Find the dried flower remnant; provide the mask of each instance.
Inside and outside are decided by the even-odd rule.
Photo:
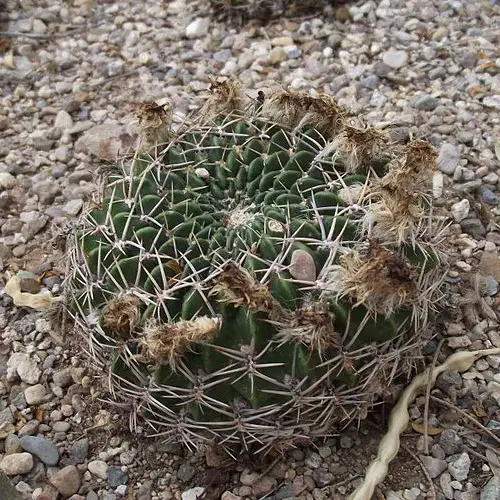
[[[370,167],[373,161],[381,156],[387,147],[387,134],[383,131],[373,127],[362,128],[349,125],[346,126],[333,142],[331,148],[340,151],[342,160],[345,165],[346,171],[351,172],[356,172]]]
[[[103,325],[108,328],[113,333],[126,340],[131,336],[138,326],[140,322],[140,307],[141,301],[135,296],[128,294],[122,294],[108,301],[102,312]]]
[[[171,126],[173,111],[172,106],[170,102],[160,103],[153,101],[144,101],[136,106],[134,111],[135,121],[141,133],[146,146],[154,147],[166,143],[171,133]]]
[[[278,123],[291,128],[301,128],[307,126],[312,126],[325,135],[326,140],[332,138],[343,129],[347,113],[346,108],[339,106],[333,97],[323,94],[316,97],[312,96],[306,92],[301,92],[286,90],[284,89],[271,94],[264,101],[261,112],[267,118]]]
[[[239,83],[233,80],[218,81],[211,78],[211,84],[209,88],[210,93],[209,97],[199,112],[198,119],[199,123],[204,123],[218,116],[231,114],[236,112],[238,113],[243,112],[245,105],[245,101],[240,88]]]
[[[140,342],[145,358],[153,361],[157,364],[167,364],[175,370],[179,359],[195,344],[209,341],[214,338],[219,329],[220,323],[218,318],[203,317],[188,321],[182,320],[175,323],[164,323],[152,322],[145,327],[143,335]]]
[[[377,240],[373,240],[368,243],[367,248],[355,249],[342,256],[340,260],[340,265],[332,266],[324,280],[324,291],[339,297],[349,296],[353,298],[356,306],[363,305],[376,314],[390,315],[400,307],[411,304],[416,298],[418,294],[418,287],[409,264],[399,255],[386,249]]]
[[[228,304],[232,304],[238,307],[245,305],[253,312],[266,312],[272,316],[278,313],[280,307],[278,303],[271,294],[267,286],[256,282],[249,272],[232,262],[227,262],[217,280],[217,282],[211,290],[209,295],[220,294],[222,295],[221,301]]]

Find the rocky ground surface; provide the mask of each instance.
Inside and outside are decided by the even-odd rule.
[[[391,122],[393,138],[403,141],[411,136],[428,138],[439,150],[439,170],[432,181],[435,204],[448,208],[452,221],[453,265],[446,279],[453,289],[449,311],[437,340],[429,345],[430,360],[438,349],[437,362],[455,350],[500,347],[499,312],[500,251],[499,204],[500,147],[499,6],[494,0],[390,0],[354,2],[312,18],[281,20],[263,28],[251,24],[235,28],[212,19],[206,2],[176,1],[11,0],[1,3],[0,76],[0,466],[25,498],[45,500],[183,499],[222,499],[315,500],[343,498],[354,488],[374,453],[386,422],[383,416],[310,448],[298,449],[260,464],[244,461],[235,467],[212,452],[195,455],[127,432],[128,422],[121,409],[104,404],[104,384],[75,346],[70,332],[63,334],[48,314],[14,306],[4,287],[9,277],[20,271],[23,291],[60,293],[65,266],[59,235],[95,191],[95,172],[135,143],[126,126],[132,104],[147,97],[168,97],[174,102],[178,121],[198,106],[212,76],[237,75],[253,96],[279,81],[294,89],[326,91],[370,122]],[[404,434],[402,448],[376,498],[415,500],[498,500],[500,496],[500,464],[496,453],[500,448],[500,355],[481,359],[466,373],[450,372],[440,376],[429,400],[429,439],[424,438],[423,423],[426,397],[420,397],[411,408],[412,425]]]

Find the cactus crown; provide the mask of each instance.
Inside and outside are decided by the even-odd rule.
[[[413,141],[403,147],[393,146],[382,130],[347,120],[348,112],[329,97],[282,90],[247,104],[235,83],[214,83],[211,96],[193,123],[174,133],[170,126],[172,107],[142,104],[137,117],[143,129],[143,145],[121,173],[109,175],[101,199],[82,218],[69,255],[73,265],[66,286],[72,313],[88,339],[91,352],[108,374],[114,396],[138,409],[154,433],[195,446],[203,440],[264,450],[300,439],[329,433],[331,425],[362,418],[395,377],[409,368],[405,362],[419,350],[429,315],[440,296],[442,231],[426,192],[426,182],[435,165],[436,151],[425,141]]]

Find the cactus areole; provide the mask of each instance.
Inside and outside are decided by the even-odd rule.
[[[440,297],[442,228],[432,209],[426,183],[436,164],[434,147],[419,139],[402,146],[391,144],[383,130],[359,124],[332,97],[280,90],[246,103],[235,82],[213,83],[211,96],[190,125],[174,132],[170,126],[171,108],[146,102],[136,113],[144,142],[130,161],[124,160],[121,172],[108,175],[100,198],[86,211],[75,231],[69,254],[73,266],[66,282],[69,310],[88,341],[88,349],[110,381],[111,395],[130,408],[148,433],[196,447],[203,442],[260,452],[334,432],[335,427],[366,416],[367,411],[388,393],[393,378],[407,374],[423,340],[426,324]]]

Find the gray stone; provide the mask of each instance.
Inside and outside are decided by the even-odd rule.
[[[457,390],[461,388],[463,384],[462,378],[459,372],[455,371],[448,371],[439,376],[436,382],[436,386],[444,392],[450,395],[450,390],[453,389]]]
[[[453,175],[459,163],[460,159],[460,153],[457,147],[451,144],[447,143],[443,143],[441,146],[439,151],[438,164],[439,169],[444,173],[449,175]]]
[[[40,423],[37,419],[33,419],[29,421],[19,430],[18,435],[21,439],[24,436],[31,436],[37,433],[38,429],[39,429]]]
[[[485,202],[489,204],[494,206],[498,206],[500,202],[500,200],[497,194],[488,187],[483,185],[479,187],[478,191],[479,193],[482,197]]]
[[[19,489],[20,484],[26,484],[21,481],[15,487],[8,477],[4,472],[0,470],[0,492],[2,492],[2,500],[23,500],[27,498],[31,498],[31,490],[28,485],[28,490],[22,493]]]
[[[83,206],[83,200],[79,199],[75,199],[67,202],[63,207],[63,211],[67,214],[72,216],[76,216],[79,213]]]
[[[127,484],[128,480],[128,475],[126,472],[122,471],[120,467],[112,466],[107,469],[107,482],[110,487],[115,488],[120,485]]]
[[[285,54],[286,53],[288,58],[291,59],[297,59],[301,57],[302,53],[300,49],[296,46],[294,45],[290,45],[292,46],[284,47]]]
[[[39,436],[23,436],[20,440],[21,447],[26,451],[36,456],[46,465],[52,466],[57,464],[59,460],[59,451],[55,444],[50,441],[49,440]]]
[[[489,296],[493,296],[497,294],[498,293],[499,283],[493,276],[489,275],[485,277],[486,283],[486,294]]]
[[[89,446],[89,442],[87,438],[86,438],[75,441],[72,445],[69,450],[69,456],[71,460],[75,463],[83,463],[86,459],[88,454]]]
[[[47,216],[43,215],[35,219],[30,220],[23,226],[22,230],[22,234],[26,241],[29,241],[44,228],[49,220]]]
[[[483,177],[483,181],[486,183],[495,185],[496,184],[498,183],[499,177],[496,173],[492,172],[489,173]]]
[[[284,500],[288,498],[296,498],[295,492],[294,488],[292,484],[284,484],[274,495],[272,498],[275,500]]]
[[[68,112],[64,110],[60,110],[57,115],[55,119],[54,126],[62,130],[68,130],[72,128],[73,126],[73,120],[71,116]]]
[[[447,467],[447,462],[427,455],[423,455],[419,457],[429,473],[430,477],[434,479],[438,477]]]
[[[128,450],[121,453],[119,457],[121,465],[131,465],[134,461],[136,456],[136,452],[132,450]]]
[[[53,381],[56,386],[64,388],[72,384],[73,380],[71,372],[71,368],[65,368],[60,370],[53,373]]]
[[[453,186],[456,192],[459,193],[469,193],[474,192],[480,187],[482,183],[481,179],[477,179],[467,182],[466,182],[456,185]]]
[[[462,65],[462,67],[470,69],[475,67],[477,63],[477,53],[478,52],[469,50],[465,52],[461,53],[456,54],[457,61]]]
[[[495,109],[500,110],[500,95],[496,94],[498,95],[493,95],[484,97],[482,104],[487,107]]]
[[[210,25],[210,18],[203,18],[199,17],[193,21],[186,27],[185,34],[187,38],[197,38],[207,35]]]
[[[0,425],[7,423],[13,424],[14,422],[14,417],[10,408],[4,408],[6,409],[0,410]]]
[[[63,421],[53,422],[52,428],[54,432],[66,432],[70,430],[71,426],[69,422]]]
[[[4,471],[7,475],[12,476],[28,473],[32,469],[34,465],[34,461],[32,455],[29,453],[15,453],[8,455],[4,456],[0,463],[0,469]]]
[[[493,476],[483,488],[480,495],[480,500],[496,500],[500,499],[500,480],[497,476]]]
[[[22,448],[20,444],[20,440],[18,436],[15,434],[9,434],[6,438],[4,442],[4,447],[6,455],[7,454],[21,453],[22,452]]]
[[[429,75],[428,73],[430,79],[433,80],[444,78],[448,75],[447,74],[446,70],[442,66],[438,66],[438,67],[433,68],[429,71]]]
[[[16,182],[16,178],[11,174],[7,172],[0,172],[0,189],[8,189],[12,188],[15,184]]]
[[[437,443],[434,443],[431,448],[431,452],[434,457],[438,459],[443,460],[446,458],[446,454],[442,447]]]
[[[345,435],[340,438],[340,444],[341,448],[346,449],[350,449],[353,445],[353,440],[349,436]]]
[[[143,482],[139,488],[138,495],[138,500],[151,500],[152,496],[152,481],[148,480],[147,480]]]
[[[22,381],[28,384],[36,384],[39,380],[42,372],[38,367],[36,361],[26,356],[17,366],[17,372],[19,376]]]
[[[433,111],[440,104],[438,99],[427,94],[423,94],[416,99],[413,103],[413,108],[424,111]]]
[[[392,49],[385,52],[382,57],[382,60],[384,64],[393,69],[397,69],[401,68],[407,64],[408,60],[408,55],[407,51],[403,50],[394,50]]]
[[[31,134],[30,138],[30,142],[32,146],[38,150],[47,151],[51,150],[54,143],[54,141],[46,137],[46,131],[37,130]]]
[[[79,491],[81,484],[81,479],[80,474],[77,468],[73,465],[68,465],[51,476],[50,475],[49,481],[61,494],[65,499],[75,494]]]
[[[181,500],[196,500],[200,498],[204,493],[205,492],[205,488],[203,487],[197,486],[186,491],[181,494]]]
[[[459,131],[457,135],[457,139],[464,144],[469,145],[469,146],[473,144],[474,139],[474,135],[472,132],[466,131]]]
[[[56,160],[61,162],[66,163],[70,161],[72,157],[72,152],[70,147],[66,145],[61,145],[54,151],[54,155]]]
[[[116,76],[122,73],[124,69],[125,64],[124,61],[120,60],[116,60],[111,62],[110,62],[107,67],[107,75],[110,77]]]
[[[464,481],[467,477],[469,473],[471,462],[469,455],[465,452],[464,452],[448,464],[448,470],[452,477],[458,481]]]
[[[363,79],[362,79],[360,83],[362,87],[372,90],[376,89],[379,85],[380,81],[378,76],[376,75],[371,75],[367,77]]]
[[[350,82],[350,80],[348,76],[344,74],[334,77],[330,85],[330,89],[332,93],[336,93],[343,88],[348,86]]]
[[[305,465],[310,468],[312,469],[316,469],[320,467],[323,461],[323,460],[319,454],[315,452],[311,452],[307,457],[305,461]]]
[[[93,460],[88,463],[88,469],[91,473],[93,475],[105,480],[107,479],[108,464],[102,460]]]
[[[83,181],[88,182],[92,181],[93,177],[92,173],[90,171],[86,170],[78,170],[74,172],[69,176],[69,182],[74,184],[78,184]]]
[[[449,473],[447,472],[443,472],[440,477],[440,485],[443,492],[445,496],[448,500],[452,500],[454,495],[454,491],[451,485],[451,477]]]
[[[463,221],[469,214],[470,207],[470,203],[468,199],[464,199],[460,201],[455,203],[451,207],[451,212],[455,220],[459,222]]]
[[[137,143],[137,139],[129,134],[124,126],[115,124],[101,124],[95,126],[88,130],[75,142],[75,152],[81,152],[92,155],[103,160],[115,161],[118,157],[127,152],[134,149]]]
[[[67,165],[66,165],[62,163],[58,163],[52,170],[52,176],[57,179],[63,177],[66,172],[68,168]]]
[[[255,472],[250,471],[249,469],[244,469],[246,470],[243,470],[240,476],[240,483],[246,486],[250,486],[254,484],[258,479],[259,478],[259,474]]]
[[[45,387],[41,384],[36,384],[36,385],[26,388],[24,392],[25,398],[28,405],[37,405],[43,402],[47,393]]]
[[[465,220],[460,223],[461,228],[463,232],[475,237],[479,239],[486,235],[486,230],[484,226],[480,220],[476,218],[471,218]]]
[[[319,488],[323,488],[327,486],[333,482],[334,478],[333,474],[322,469],[316,469],[315,471],[314,469],[312,476],[314,480],[317,487]]]
[[[5,423],[0,424],[0,441],[4,439],[13,433],[17,431],[13,423],[7,422],[3,422]]]
[[[382,78],[386,77],[390,74],[391,70],[391,68],[386,64],[380,61],[378,61],[374,64],[373,69],[373,73],[377,76]]]
[[[192,464],[188,463],[182,463],[177,472],[177,478],[184,483],[188,483],[194,476],[196,472],[195,468]]]
[[[268,60],[270,64],[276,64],[284,61],[287,59],[287,55],[285,51],[282,47],[277,46],[272,48],[269,53]]]
[[[461,452],[463,448],[463,444],[462,440],[458,434],[454,429],[448,428],[442,432],[440,436],[439,443],[447,455],[453,455]]]

